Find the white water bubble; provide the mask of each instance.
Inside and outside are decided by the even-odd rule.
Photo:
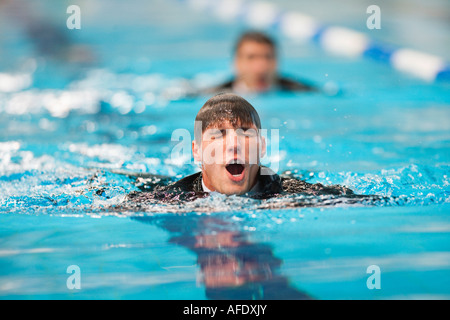
[[[32,79],[31,74],[18,74],[0,73],[0,92],[15,92],[23,90],[30,86],[32,82]]]
[[[156,133],[157,131],[157,127],[154,125],[148,125],[150,126],[145,126],[140,129],[141,133],[141,134],[146,135],[152,135]]]
[[[313,137],[313,141],[316,143],[321,143],[322,141],[322,137],[320,135],[316,135]]]
[[[118,109],[121,114],[125,114],[129,113],[132,109],[134,101],[134,98],[130,95],[123,91],[122,91],[115,93],[112,97],[110,102],[112,106],[118,108]]]
[[[145,111],[146,107],[146,106],[144,102],[140,100],[141,101],[136,102],[134,109],[135,113],[139,114]]]

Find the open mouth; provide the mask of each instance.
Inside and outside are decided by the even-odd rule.
[[[226,170],[233,176],[240,176],[243,172],[245,168],[244,165],[236,163],[232,163],[227,165],[226,166]]]
[[[245,163],[241,160],[237,158],[234,158],[229,160],[225,167],[227,174],[228,178],[232,181],[236,183],[242,183],[246,175],[246,167]]]

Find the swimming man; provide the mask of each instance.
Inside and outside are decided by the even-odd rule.
[[[264,92],[272,90],[289,91],[311,91],[316,89],[312,85],[287,78],[279,75],[277,69],[277,53],[275,42],[267,35],[261,32],[254,31],[250,31],[243,34],[238,40],[235,46],[234,53],[234,61],[235,77],[229,81],[213,88],[207,89],[205,93],[233,92],[239,94],[255,93]]]
[[[157,186],[152,192],[132,193],[128,196],[131,201],[144,202],[151,199],[166,202],[174,200],[194,200],[198,198],[208,196],[212,191],[227,195],[244,195],[252,198],[263,199],[297,193],[313,195],[354,195],[351,190],[342,186],[325,186],[319,183],[311,184],[304,181],[289,177],[281,177],[268,168],[261,165],[260,159],[266,154],[266,143],[261,134],[261,123],[258,113],[248,101],[237,95],[230,93],[223,93],[214,96],[207,101],[199,111],[195,120],[195,135],[192,147],[194,159],[200,164],[201,172],[193,174],[166,186]]]

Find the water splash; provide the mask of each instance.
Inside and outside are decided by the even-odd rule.
[[[249,212],[265,210],[299,209],[310,207],[398,206],[419,206],[450,203],[449,167],[445,165],[437,165],[433,167],[413,164],[397,168],[391,168],[369,173],[347,172],[332,173],[323,171],[318,172],[296,171],[293,175],[313,183],[348,185],[358,196],[315,196],[300,194],[283,196],[265,200],[260,200],[239,196],[228,196],[216,194],[193,201],[165,204],[156,201],[137,204],[126,198],[130,192],[149,192],[157,185],[170,183],[189,173],[189,168],[166,164],[164,160],[146,157],[139,153],[135,147],[110,144],[91,145],[70,143],[61,145],[58,149],[68,153],[66,157],[70,162],[47,154],[37,156],[19,141],[0,142],[0,187],[2,191],[0,198],[1,212],[24,213],[62,214],[70,212],[104,215],[142,215],[172,213],[182,214],[192,212],[203,213],[226,212]]]

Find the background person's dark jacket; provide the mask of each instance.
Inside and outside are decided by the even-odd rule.
[[[276,90],[287,92],[300,92],[317,91],[318,89],[309,83],[297,81],[286,77],[279,76],[275,79],[274,88]],[[233,92],[234,86],[236,80],[234,78],[224,83],[211,88],[208,88],[200,91],[203,94],[215,94],[221,92]]]

